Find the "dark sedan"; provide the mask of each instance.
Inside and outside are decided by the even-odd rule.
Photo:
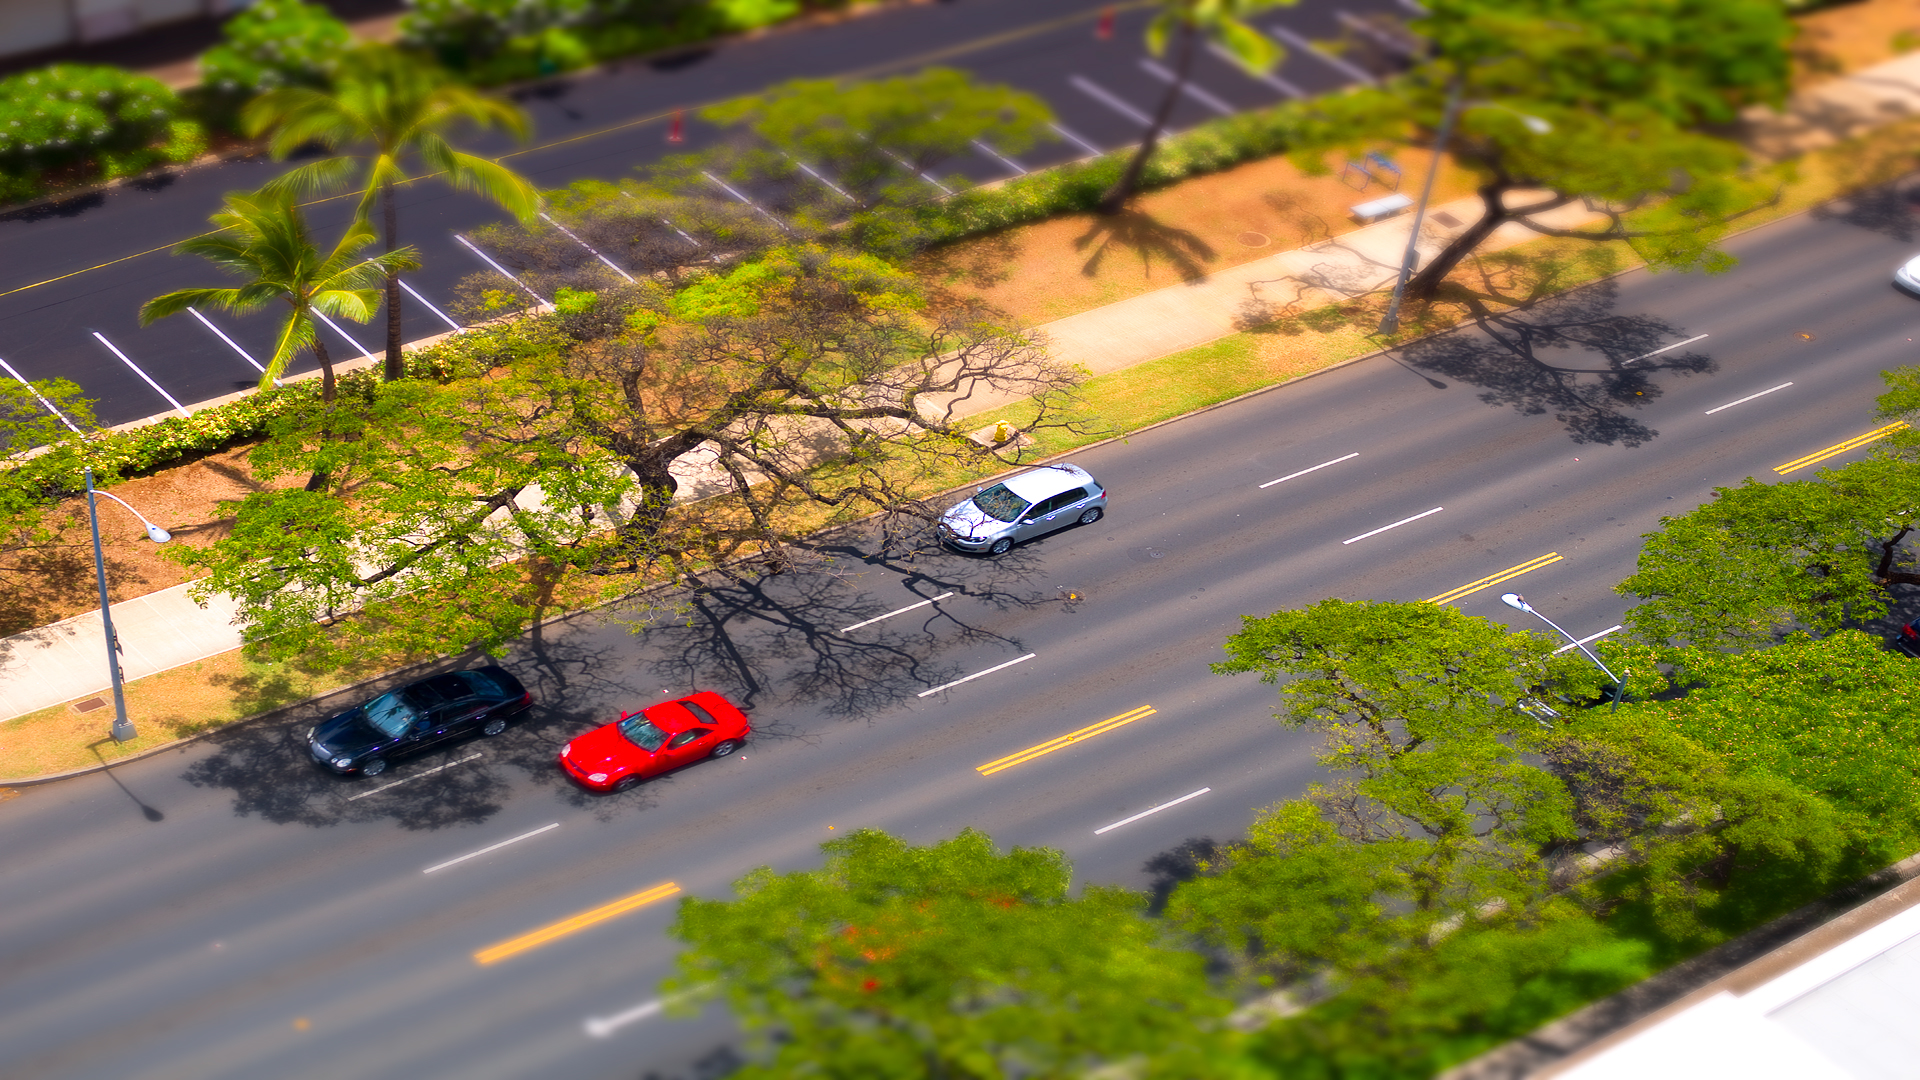
[[[498,666],[440,674],[397,689],[338,714],[309,730],[308,740],[313,759],[338,773],[375,776],[385,771],[391,760],[475,733],[490,736],[504,732],[509,720],[530,708],[533,698],[516,677]]]

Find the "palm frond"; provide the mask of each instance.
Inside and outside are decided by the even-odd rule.
[[[139,312],[140,326],[147,326],[158,320],[178,313],[190,307],[199,307],[244,313],[262,306],[246,295],[242,289],[209,287],[181,289],[153,298],[143,304]]]

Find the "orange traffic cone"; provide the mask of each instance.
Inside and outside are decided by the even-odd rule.
[[[678,144],[684,142],[684,114],[683,110],[676,109],[671,118],[667,138],[668,143]]]
[[[1096,38],[1103,41],[1111,39],[1113,35],[1116,12],[1114,7],[1108,6],[1101,11],[1096,28]]]

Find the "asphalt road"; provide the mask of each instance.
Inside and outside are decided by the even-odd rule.
[[[817,866],[819,841],[867,825],[927,843],[976,825],[1004,844],[1053,844],[1073,858],[1078,878],[1164,892],[1207,846],[1242,834],[1256,807],[1297,795],[1316,777],[1312,741],[1273,722],[1273,688],[1207,672],[1239,618],[1328,597],[1426,600],[1530,563],[1538,568],[1455,600],[1467,613],[1518,620],[1496,597],[1514,588],[1577,635],[1605,631],[1625,610],[1611,586],[1631,570],[1642,533],[1727,485],[1868,431],[1879,370],[1914,359],[1920,302],[1891,290],[1887,271],[1909,254],[1911,224],[1893,196],[1766,226],[1732,243],[1743,264],[1725,276],[1627,274],[1490,327],[1465,329],[1074,455],[1113,491],[1111,515],[987,561],[936,552],[885,560],[854,534],[816,569],[716,591],[639,637],[605,614],[545,626],[507,658],[541,703],[522,727],[397,766],[376,782],[334,778],[308,766],[299,739],[313,715],[244,727],[110,772],[20,792],[0,814],[0,1073],[12,1077],[611,1077],[717,1075],[736,1059],[737,1039],[721,1009],[688,1022],[657,1014],[658,982],[672,967],[671,894],[718,897],[748,868]],[[744,751],[609,798],[574,790],[552,762],[558,746],[619,710],[696,688],[720,689],[749,708],[759,732]],[[475,954],[627,898],[634,906],[488,964]],[[990,775],[980,766],[1129,713],[1139,717]],[[840,629],[948,592],[952,596],[856,630]],[[1099,830],[1203,789],[1207,791],[1114,829]],[[998,670],[923,698],[923,691],[1002,665]]]
[[[838,25],[777,32],[653,62],[636,61],[517,93],[533,120],[536,138],[525,148],[493,134],[466,143],[475,153],[500,154],[544,190],[589,177],[618,179],[668,153],[697,149],[718,134],[691,116],[681,146],[667,143],[670,116],[797,77],[890,76],[939,62],[1036,93],[1053,106],[1063,136],[1009,162],[983,152],[954,163],[951,169],[983,182],[1138,141],[1143,125],[1131,117],[1151,112],[1165,86],[1145,67],[1144,10],[1121,13],[1110,41],[1096,38],[1099,4],[1080,0],[954,0],[888,9]],[[170,255],[169,246],[204,230],[224,191],[255,188],[287,167],[259,157],[194,169],[47,208],[0,215],[0,355],[29,379],[63,376],[79,384],[106,424],[122,424],[253,386],[259,374],[235,349],[185,313],[146,329],[137,326],[137,310],[146,299],[178,287],[220,283],[221,275],[201,260]],[[1301,44],[1340,36],[1340,13],[1400,12],[1395,0],[1310,0],[1258,19],[1259,26],[1297,43],[1268,80],[1257,80],[1209,52],[1201,55],[1171,123],[1176,130],[1228,112],[1331,89],[1354,81],[1356,62],[1384,71],[1394,59],[1378,49],[1334,60]],[[453,237],[502,216],[487,203],[436,181],[406,187],[400,201],[401,240],[419,247],[424,266],[407,280],[443,312],[457,281],[487,267]],[[256,362],[270,355],[276,312],[244,317],[209,315]],[[365,326],[321,331],[337,362],[384,347],[384,315]],[[410,297],[402,301],[409,340],[448,329],[441,317]],[[310,209],[317,236],[343,226],[353,201],[339,198]],[[314,367],[303,357],[291,370]]]

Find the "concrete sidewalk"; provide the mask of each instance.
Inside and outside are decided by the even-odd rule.
[[[1055,358],[1101,374],[1144,363],[1233,334],[1290,307],[1308,309],[1391,286],[1412,226],[1411,214],[1360,228],[1308,247],[1280,253],[1040,326]],[[1744,119],[1746,140],[1762,155],[1781,156],[1827,145],[1881,124],[1920,115],[1920,52],[1817,87],[1797,97],[1784,114],[1751,109]],[[0,640],[0,721],[66,702],[85,703],[108,688],[104,634],[97,611]],[[204,608],[187,599],[184,585],[113,605],[127,679],[139,678],[237,648],[241,642],[232,600],[217,597]],[[1418,246],[1424,260],[1479,215],[1477,198],[1431,207]],[[698,449],[674,463],[684,497],[704,497],[720,478],[709,454]],[[1519,223],[1507,223],[1480,250],[1498,250],[1537,236]],[[1576,204],[1543,216],[1540,223],[1567,229],[1597,217]],[[962,418],[990,411],[1014,400],[979,393],[954,409]],[[189,412],[219,403],[203,402]]]

